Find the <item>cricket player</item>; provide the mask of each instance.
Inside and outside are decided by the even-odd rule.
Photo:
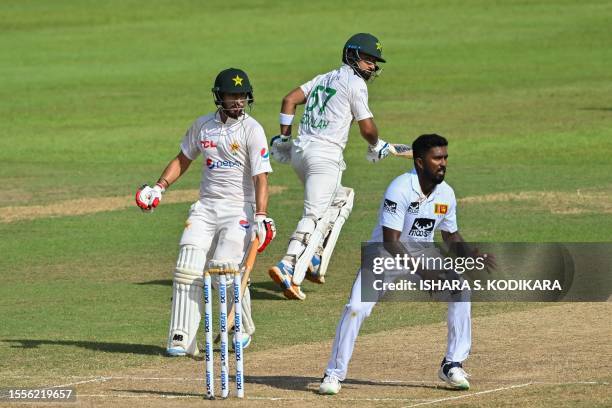
[[[440,230],[443,240],[448,244],[467,247],[458,231],[456,216],[456,202],[453,190],[444,180],[447,164],[447,141],[444,137],[434,134],[419,136],[413,143],[414,169],[398,177],[388,186],[380,207],[378,225],[374,228],[370,242],[385,242],[385,248],[401,245],[400,242],[433,242],[435,230]],[[357,336],[364,319],[369,316],[376,302],[365,302],[361,300],[361,271],[359,271],[354,282],[349,301],[338,324],[332,351],[319,391],[322,394],[337,394],[341,388],[341,382],[345,379]],[[462,363],[469,355],[471,344],[471,304],[465,292],[461,292],[448,303],[448,327],[447,350],[438,373],[439,377],[453,388],[462,389],[469,389],[468,374],[463,370]]]
[[[267,216],[268,192],[267,174],[272,172],[266,138],[262,126],[244,111],[254,102],[252,86],[246,73],[241,69],[230,68],[218,73],[212,90],[217,111],[196,119],[182,139],[179,153],[167,166],[154,187],[144,186],[136,192],[136,204],[145,211],[151,211],[158,206],[164,192],[173,183],[188,169],[192,161],[202,156],[202,174],[199,199],[191,207],[179,245],[179,253],[173,280],[172,308],[166,353],[170,356],[196,356],[199,352],[196,341],[196,336],[201,319],[203,275],[208,260],[212,259],[240,263],[254,234],[259,238],[258,252],[262,252],[275,236],[275,222]],[[248,346],[255,328],[251,315],[250,296],[248,287],[241,302],[243,317],[243,345]]]
[[[329,260],[343,225],[352,210],[354,195],[353,189],[341,185],[342,174],[346,167],[343,156],[351,123],[357,121],[362,136],[368,143],[367,159],[375,163],[390,154],[390,145],[378,137],[378,131],[369,108],[367,82],[373,80],[380,71],[379,63],[384,63],[381,42],[372,34],[360,33],[349,38],[342,51],[342,67],[318,76],[290,92],[283,98],[280,116],[280,134],[271,140],[271,155],[280,162],[290,162],[304,186],[304,207],[302,217],[290,239],[286,255],[274,266],[269,269],[270,277],[280,285],[286,298],[304,300],[305,296],[300,287],[303,277],[322,285]],[[296,139],[291,140],[292,125],[297,105],[306,104]]]

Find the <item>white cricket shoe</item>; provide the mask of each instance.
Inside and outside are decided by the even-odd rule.
[[[444,359],[438,372],[438,377],[449,385],[453,388],[463,390],[468,390],[470,386],[468,380],[467,380],[470,376],[463,370],[461,362],[454,362],[448,361]]]
[[[340,380],[336,376],[332,374],[333,375],[325,375],[319,386],[319,394],[328,395],[335,395],[339,393],[341,386]]]

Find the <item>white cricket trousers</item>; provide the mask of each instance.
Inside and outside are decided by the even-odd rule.
[[[255,207],[254,203],[223,199],[203,199],[194,203],[191,207],[179,245],[190,245],[202,249],[206,255],[206,265],[212,259],[229,261],[240,264],[250,241],[253,227]],[[250,291],[247,286],[242,303],[244,331],[249,334],[254,334],[255,328],[251,313]],[[213,276],[213,282],[216,286],[219,276]],[[230,295],[227,299],[234,299]]]
[[[343,151],[339,146],[314,140],[309,140],[292,146],[292,166],[304,185],[304,203],[303,218],[310,218],[316,220],[322,217],[336,197],[337,193],[342,192],[341,185],[342,174],[346,167],[343,157]]]
[[[338,324],[330,358],[324,374],[329,375],[335,375],[342,382],[346,377],[349,364],[360,328],[365,318],[369,316],[376,302],[361,302],[361,271],[359,270],[352,288],[349,302],[345,307],[341,318]],[[464,302],[448,302],[447,326],[448,326],[446,359],[455,362],[462,362],[468,357],[471,345],[471,304],[468,300]],[[406,345],[414,349],[418,349],[419,345]],[[398,354],[403,351],[397,350]]]
[[[295,231],[293,236],[311,233],[315,230],[316,224],[325,214],[335,201],[346,200],[346,189],[341,186],[342,173],[347,168],[343,158],[343,151],[341,147],[333,144],[312,140],[296,141],[292,147],[291,163],[296,173],[304,185],[304,206],[302,216]],[[291,239],[287,252],[288,258],[294,260],[301,254],[305,247],[301,240]]]

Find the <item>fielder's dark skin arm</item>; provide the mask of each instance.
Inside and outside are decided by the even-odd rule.
[[[451,252],[457,255],[462,257],[466,257],[470,256],[474,253],[473,249],[469,247],[457,230],[453,233],[441,230],[441,235],[443,240]]]
[[[170,161],[162,173],[160,177],[157,182],[164,186],[166,189],[185,173],[189,167],[192,161],[181,151],[175,158]]]
[[[452,233],[441,230],[442,239],[451,252],[461,257],[474,257],[479,255],[478,249],[472,248],[468,245],[458,231]],[[393,256],[407,254],[408,252],[400,241],[401,231],[399,231],[389,228],[383,226],[383,244],[386,250]],[[496,265],[495,258],[490,254],[486,254],[487,258],[485,262],[489,269],[495,269]],[[435,271],[431,271],[433,274]]]
[[[442,239],[446,244],[451,249],[459,256],[468,256],[473,252],[458,231],[452,233],[441,230]],[[398,254],[402,255],[407,252],[400,241],[401,231],[399,231],[389,228],[383,226],[383,244],[385,248],[390,254],[394,256]]]

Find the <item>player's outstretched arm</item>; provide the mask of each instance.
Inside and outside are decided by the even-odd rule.
[[[154,187],[151,187],[145,184],[136,191],[136,203],[144,212],[149,212],[158,206],[166,189],[178,179],[189,167],[192,161],[181,151],[177,156],[168,163]]]

